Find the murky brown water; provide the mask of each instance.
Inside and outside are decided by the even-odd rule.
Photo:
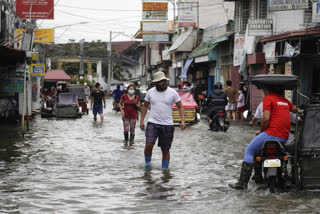
[[[204,121],[190,127],[182,132],[177,127],[173,146],[170,172],[161,172],[161,150],[155,147],[152,161],[153,165],[152,172],[144,172],[144,134],[138,129],[135,144],[127,147],[123,143],[121,115],[111,111],[111,100],[105,113],[105,120],[103,124],[93,122],[91,115],[76,120],[72,119],[61,120],[36,118],[31,125],[31,130],[24,140],[19,135],[19,127],[12,125],[0,125],[0,213],[158,213],[318,213],[320,206],[320,194],[303,192],[297,193],[271,194],[267,191],[258,190],[254,183],[249,184],[249,190],[244,192],[228,189],[228,184],[236,180],[245,146],[254,134],[255,130],[246,126],[232,126],[227,133],[217,133],[209,132]]]

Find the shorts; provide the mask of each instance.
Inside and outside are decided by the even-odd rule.
[[[245,108],[245,106],[241,106],[243,107],[238,107],[238,112],[240,113],[244,112]]]
[[[225,108],[226,111],[234,111],[235,109],[235,104],[228,103]]]
[[[98,114],[102,114],[103,112],[103,106],[102,105],[98,105],[94,104],[93,107],[93,115],[96,116]]]
[[[173,141],[174,135],[174,126],[172,125],[162,125],[149,122],[148,122],[145,134],[146,138],[146,144],[155,144],[155,143],[158,138],[158,147],[161,147],[161,149],[168,150],[170,149]]]

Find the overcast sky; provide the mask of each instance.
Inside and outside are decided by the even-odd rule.
[[[125,33],[126,35],[131,36],[137,32],[139,28],[142,14],[141,10],[142,8],[142,0],[55,0],[55,20],[38,20],[38,28],[50,28],[55,27],[55,43],[65,43],[72,39],[76,41],[83,39],[87,41],[98,40],[104,41],[109,40],[109,31],[120,31]],[[223,8],[218,5],[212,5],[206,7],[212,7],[213,19],[219,20],[219,18],[223,12]],[[116,41],[130,40],[130,37],[120,36],[113,40]],[[169,10],[169,19],[172,19],[173,15],[173,9],[170,3]],[[217,2],[222,2],[222,0],[211,0],[212,3]],[[65,25],[69,25],[69,24],[74,26],[64,27],[58,27]],[[86,24],[77,24],[82,22],[90,22]],[[226,21],[222,19],[221,22]]]

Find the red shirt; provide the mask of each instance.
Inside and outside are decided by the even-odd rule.
[[[284,139],[288,139],[289,134],[290,130],[290,110],[292,110],[293,106],[294,105],[285,98],[277,94],[272,93],[265,97],[263,101],[263,111],[267,111],[266,110],[271,112],[271,117],[268,126],[269,127],[265,130],[267,134],[272,136]]]
[[[138,115],[136,105],[134,99],[130,100],[129,97],[129,95],[125,94],[121,96],[122,101],[123,99],[123,103],[124,109],[125,117],[132,118],[138,119]],[[135,98],[139,103],[140,101],[140,100],[138,96],[135,96]]]

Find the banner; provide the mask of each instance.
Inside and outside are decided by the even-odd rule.
[[[277,62],[277,60],[275,54],[276,46],[276,42],[269,42],[264,45],[264,50],[266,62],[266,64],[273,64]]]
[[[299,53],[300,55],[300,43],[299,43],[295,46],[290,45],[288,42],[285,42],[285,48],[283,56],[291,58],[297,56]]]
[[[31,10],[31,19],[54,19],[54,0],[16,0],[16,12],[18,16],[22,19],[30,19],[30,8]]]
[[[242,51],[244,48],[245,39],[245,35],[241,34],[237,34],[239,33],[235,34],[234,47],[234,51],[233,66],[239,66],[241,63],[242,55]]]
[[[45,65],[43,64],[31,64],[29,68],[30,75],[37,76],[44,76],[45,74]]]
[[[290,10],[296,10],[307,9],[308,7],[308,0],[289,0],[291,1],[285,0],[268,0],[268,7],[269,11],[273,11]]]
[[[150,42],[168,42],[169,40],[169,35],[167,34],[157,34],[153,35],[143,35],[143,41]]]
[[[54,29],[35,29],[34,32],[34,43],[54,43]],[[21,34],[26,32],[26,30],[24,29],[16,29],[16,34],[17,36]]]
[[[196,2],[177,2],[178,10],[178,19],[179,27],[197,27],[198,11],[198,3]]]

